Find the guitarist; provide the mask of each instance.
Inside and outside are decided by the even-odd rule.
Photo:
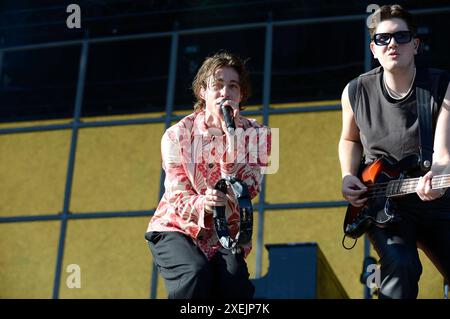
[[[416,68],[415,57],[418,51],[419,39],[416,34],[417,28],[411,14],[398,5],[386,5],[378,9],[372,16],[372,24],[368,27],[371,38],[370,49],[380,66],[356,78],[347,85],[342,93],[343,125],[339,145],[339,156],[342,174],[342,195],[352,206],[359,207],[364,206],[367,200],[363,195],[368,189],[357,176],[362,155],[367,165],[382,155],[398,161],[407,156],[419,153],[419,132],[416,97],[416,85],[418,81],[426,80],[430,84],[433,103],[434,150],[431,169],[424,175],[418,168],[416,177],[423,175],[420,179],[415,193],[395,198],[396,210],[399,220],[391,223],[384,228],[373,226],[368,230],[368,237],[380,257],[381,277],[380,298],[393,298],[397,299],[418,298],[418,283],[422,270],[417,248],[418,246],[424,250],[447,281],[450,276],[450,195],[446,194],[445,189],[432,189],[431,184],[433,176],[450,173],[450,93],[449,76],[446,72],[434,69],[426,69]]]

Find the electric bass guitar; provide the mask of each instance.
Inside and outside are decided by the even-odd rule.
[[[359,237],[365,233],[371,225],[375,225],[379,227],[384,227],[390,222],[395,221],[395,205],[390,199],[394,197],[415,193],[419,178],[405,178],[407,174],[418,167],[418,157],[415,155],[411,155],[397,162],[385,157],[379,158],[369,165],[361,169],[358,176],[368,189],[362,196],[368,198],[364,206],[360,207],[355,207],[349,204],[346,213],[343,226],[345,235],[355,239]],[[433,176],[431,184],[432,189],[438,189],[450,187],[450,174]]]

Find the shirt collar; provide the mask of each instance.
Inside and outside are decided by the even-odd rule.
[[[194,120],[194,135],[199,136],[197,135],[208,136],[209,131],[208,133],[207,127],[205,123],[205,111],[203,110],[198,113],[197,114]]]
[[[205,110],[201,110],[195,117],[194,122],[194,135],[199,135],[207,137],[217,136],[216,137],[224,136],[226,134],[218,135],[212,134],[208,129],[208,128],[205,122]],[[246,126],[242,121],[238,127],[239,128],[245,129],[247,127]]]
[[[207,137],[217,136],[216,137],[224,136],[226,134],[218,135],[212,134],[208,128],[205,122],[205,110],[200,111],[195,118],[194,123],[194,135],[198,136],[199,135]]]

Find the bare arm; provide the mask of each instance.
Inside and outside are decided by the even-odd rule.
[[[362,153],[362,147],[359,135],[359,130],[356,124],[353,111],[351,107],[348,95],[348,84],[343,91],[341,100],[342,106],[342,129],[339,144],[339,161],[340,159],[342,178],[343,178],[347,175],[357,175],[358,170]]]
[[[356,124],[353,111],[349,100],[348,91],[348,84],[343,91],[341,100],[342,106],[342,130],[338,147],[342,178],[342,191],[343,197],[347,200],[354,206],[362,206],[367,199],[358,199],[367,189],[363,183],[358,179],[357,174],[363,151],[359,135],[359,130]]]

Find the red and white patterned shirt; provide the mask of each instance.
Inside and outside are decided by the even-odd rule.
[[[260,187],[263,176],[261,169],[268,166],[268,160],[271,148],[271,135],[269,129],[253,120],[241,117],[241,123],[236,129],[236,135],[240,136],[235,143],[234,152],[231,151],[225,135],[215,136],[210,133],[205,123],[205,112],[201,111],[187,116],[164,132],[161,143],[162,165],[166,175],[164,184],[165,192],[159,203],[156,211],[150,221],[147,231],[177,231],[191,237],[196,245],[204,252],[207,258],[211,259],[221,246],[215,232],[212,214],[205,214],[204,208],[205,194],[207,187],[214,188],[215,184],[223,177],[232,175],[246,183],[252,199],[260,192]],[[234,196],[227,194],[226,216],[230,230],[230,234],[234,239],[239,229],[239,206]],[[251,243],[243,247],[246,257],[251,249]]]

